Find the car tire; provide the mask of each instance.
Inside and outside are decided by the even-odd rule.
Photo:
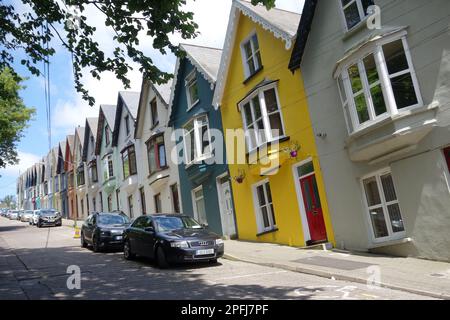
[[[93,251],[97,253],[101,251],[100,248],[98,241],[97,236],[94,236],[92,240],[92,245]]]
[[[124,258],[127,260],[132,260],[137,256],[132,252],[131,248],[129,240],[125,241],[124,246],[123,253],[124,251]]]
[[[82,232],[80,237],[81,241],[81,247],[83,248],[87,248],[88,245],[87,244],[85,240],[84,235]]]
[[[157,264],[160,269],[165,269],[169,267],[169,265],[167,261],[166,256],[162,247],[160,246],[159,246],[156,251],[156,260]]]

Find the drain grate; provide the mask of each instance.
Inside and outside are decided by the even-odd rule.
[[[315,256],[312,257],[304,258],[292,261],[293,262],[301,263],[303,264],[319,266],[337,269],[344,270],[353,270],[367,268],[375,264],[372,264],[354,261],[345,260],[325,257]]]

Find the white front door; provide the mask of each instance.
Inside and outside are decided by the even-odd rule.
[[[222,179],[219,185],[219,196],[221,208],[221,218],[223,233],[224,236],[232,237],[236,237],[236,231],[234,215],[231,187],[230,181]]]

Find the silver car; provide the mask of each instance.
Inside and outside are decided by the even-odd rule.
[[[10,220],[17,220],[19,216],[19,211],[17,210],[11,210],[8,217],[9,217]]]
[[[20,221],[25,222],[30,222],[33,216],[33,210],[24,210],[23,215],[22,213]]]

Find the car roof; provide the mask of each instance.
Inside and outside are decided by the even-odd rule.
[[[148,216],[157,217],[189,217],[188,215],[177,213],[159,213],[150,215]]]

